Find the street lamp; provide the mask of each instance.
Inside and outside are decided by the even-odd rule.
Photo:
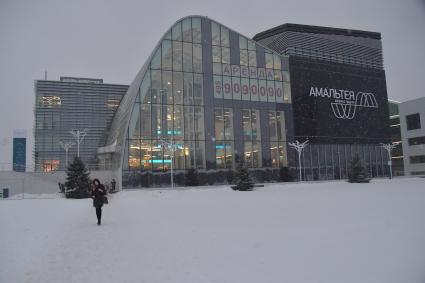
[[[301,144],[298,140],[293,143],[288,143],[289,145],[290,146],[296,150],[297,150],[298,154],[299,165],[299,169],[300,181],[302,181],[301,161],[301,156],[303,149],[307,146],[309,141],[307,140],[302,143]]]
[[[61,147],[61,148],[65,150],[66,154],[66,160],[65,167],[69,166],[68,165],[68,154],[69,148],[70,148],[74,145],[76,144],[73,142],[65,142],[65,143],[61,141],[60,140],[59,144]]]
[[[85,129],[81,130],[72,130],[68,132],[77,140],[77,157],[79,157],[79,154],[80,144],[83,140],[86,135],[87,135],[88,129]]]
[[[381,143],[381,146],[385,149],[387,150],[389,161],[388,160],[389,170],[389,178],[392,179],[392,156],[391,151],[397,146],[394,144],[385,144]]]
[[[166,149],[170,150],[171,156],[171,185],[172,189],[174,188],[173,173],[173,167],[174,153],[177,149],[177,145],[173,143],[173,138],[170,143],[162,139],[160,139],[159,142],[160,143],[162,148],[168,148]]]

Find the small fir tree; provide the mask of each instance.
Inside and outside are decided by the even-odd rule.
[[[353,157],[353,158],[350,163],[350,168],[348,174],[348,182],[353,183],[366,183],[370,181],[367,174],[366,169],[362,161],[357,154]]]
[[[231,187],[235,190],[244,191],[252,191],[254,186],[254,183],[251,178],[249,174],[249,172],[245,165],[242,158],[240,160],[237,167],[235,175],[235,182],[236,186]]]
[[[67,180],[65,184],[67,190],[66,197],[71,198],[86,198],[90,197],[89,188],[90,181],[89,176],[90,175],[85,165],[80,158],[76,157],[67,169]]]
[[[188,170],[185,176],[185,182],[187,186],[198,186],[199,184],[198,175],[196,170],[192,168]]]

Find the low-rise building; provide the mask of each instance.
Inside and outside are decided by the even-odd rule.
[[[399,106],[401,131],[403,148],[405,175],[425,175],[425,97],[416,99],[400,103]]]

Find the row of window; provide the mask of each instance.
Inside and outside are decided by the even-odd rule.
[[[165,39],[171,39],[175,41],[181,41],[188,42],[201,43],[201,18],[187,18],[181,21],[174,25],[171,31],[166,34]]]
[[[383,164],[386,164],[388,156],[384,149],[378,145],[331,144],[309,144],[303,151],[301,160],[302,162],[302,169],[303,179],[308,180],[342,179],[347,178],[350,167],[350,162],[355,154],[361,158],[365,165],[370,176],[384,176],[388,174],[387,167]]]
[[[203,108],[194,106],[171,105],[163,106],[159,105],[143,104],[136,103],[133,108],[132,114],[129,126],[129,138],[134,139],[169,138],[173,137],[176,140],[204,140],[204,121]]]
[[[422,137],[409,138],[408,141],[408,145],[411,146],[416,145],[420,145],[425,144],[425,136],[420,136]]]
[[[197,168],[201,169],[206,168],[205,151],[205,141],[173,141],[175,147],[174,151],[167,147],[162,145],[160,140],[128,140],[128,164],[124,164],[124,170],[128,169],[135,170],[169,170],[173,161],[173,169],[182,169]],[[215,153],[215,164],[217,169],[235,169],[235,162],[234,141],[217,141],[214,143]],[[262,152],[261,142],[257,141],[244,141],[244,161],[247,167],[254,168],[258,168],[262,167]],[[271,167],[287,166],[286,142],[270,142],[270,163]]]
[[[214,22],[211,22],[211,41],[213,46],[212,49],[212,58],[214,63],[225,63],[230,64],[230,58],[231,54],[230,49],[229,30],[225,27],[221,26]],[[255,41],[250,40],[243,36],[239,36],[239,58],[241,66],[257,66],[257,50]],[[277,54],[270,51],[265,51],[265,58],[266,68],[281,70],[281,57]]]
[[[410,162],[412,164],[418,164],[425,163],[425,155],[418,155],[416,156],[409,156]]]
[[[136,102],[141,102],[149,104],[166,104],[203,105],[203,78],[202,74],[152,70],[147,72],[139,90],[140,93]]]
[[[128,165],[125,164],[124,169],[128,166],[128,168],[133,170],[137,169],[148,170],[170,170],[172,159],[174,163],[173,166],[174,169],[205,168],[205,141],[173,141],[175,148],[174,152],[169,148],[162,146],[160,140],[129,140],[128,148],[129,152]]]
[[[129,126],[129,168],[167,169],[166,164],[172,161],[168,154],[170,161],[167,161],[164,150],[159,143],[159,138],[172,139],[177,144],[175,164],[176,168],[193,168],[195,163],[197,168],[205,168],[204,159],[205,154],[204,145],[205,136],[203,111],[202,107],[169,105],[165,107],[151,104],[140,104],[136,103],[133,110]],[[214,140],[215,144],[216,164],[217,168],[234,168],[234,143],[233,108],[214,108],[215,133]],[[248,167],[262,167],[261,142],[261,127],[259,110],[249,109],[242,109],[242,123],[244,146],[245,150],[244,155]],[[274,167],[283,166],[287,162],[285,141],[286,139],[284,113],[279,111],[268,111],[268,122],[271,160]],[[192,146],[186,146],[187,143],[196,143]],[[190,154],[191,150],[195,153]]]
[[[158,69],[180,71],[202,73],[202,45],[200,44],[181,42],[179,41],[163,40],[161,44],[161,48],[157,49],[151,61],[151,69]]]
[[[60,129],[60,115],[59,113],[55,113],[48,111],[50,112],[43,113],[45,112],[37,113],[36,112],[35,119],[35,128],[38,129],[45,129],[49,130],[54,129]]]

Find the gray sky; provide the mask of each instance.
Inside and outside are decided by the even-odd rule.
[[[381,32],[383,45],[388,94],[389,98],[402,101],[425,96],[423,89],[425,58],[425,0],[320,0],[261,0],[255,1],[203,0],[172,1],[158,0],[152,1],[130,0],[72,0],[0,0],[0,95],[2,99],[0,106],[0,169],[12,161],[12,139],[13,129],[28,129],[27,160],[31,167],[34,94],[34,80],[43,79],[45,69],[48,73],[48,79],[58,80],[60,76],[71,76],[101,78],[108,83],[130,84],[137,73],[164,32],[179,18],[193,14],[207,16],[249,37],[259,32],[284,23],[319,25]],[[1,146],[3,139],[8,139],[8,145]]]

